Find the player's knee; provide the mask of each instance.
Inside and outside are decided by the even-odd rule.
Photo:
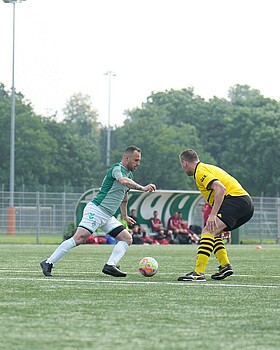
[[[127,244],[130,245],[131,245],[133,241],[132,236],[129,232],[128,233],[125,237],[125,239],[124,239]]]
[[[124,241],[129,245],[131,245],[133,240],[132,237],[132,236],[126,229],[121,232],[120,233],[116,238],[118,241]]]
[[[214,237],[215,236],[214,232],[209,232],[209,229],[206,229],[205,226],[202,230],[202,233],[200,234],[206,234],[204,233],[210,234]]]
[[[88,239],[91,234],[90,232],[83,228],[79,227],[78,228],[76,232],[73,237],[75,241],[76,245],[77,246],[82,244],[86,242],[87,238]]]

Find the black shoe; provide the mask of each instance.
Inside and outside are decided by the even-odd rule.
[[[233,269],[231,264],[227,264],[223,266],[219,266],[219,270],[218,272],[211,275],[211,278],[215,280],[220,280],[224,279],[229,276],[233,274]]]
[[[45,262],[48,260],[46,259],[44,260],[40,263],[40,265],[41,267],[44,275],[47,276],[52,276],[51,273],[52,267],[53,269],[53,265],[54,264],[50,263]]]
[[[206,281],[205,275],[202,273],[199,274],[194,271],[195,272],[192,272],[178,278],[178,281],[199,281],[197,282],[204,281],[202,282]]]
[[[116,277],[126,277],[127,275],[127,273],[123,272],[116,267],[117,266],[105,264],[102,270],[103,273],[106,274]]]

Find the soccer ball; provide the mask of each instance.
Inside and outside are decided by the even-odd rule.
[[[156,274],[156,273],[158,269],[158,263],[154,258],[150,257],[143,257],[139,263],[139,272],[146,277],[150,277]]]

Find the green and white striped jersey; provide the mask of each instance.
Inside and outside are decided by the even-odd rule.
[[[126,177],[132,179],[133,179],[133,173],[125,168],[121,162],[120,162],[113,165],[108,171],[106,175],[103,180],[100,190],[96,196],[92,201],[96,206],[100,207],[101,210],[108,214],[113,216],[120,206],[129,190],[128,188],[122,185],[117,180],[122,177]]]

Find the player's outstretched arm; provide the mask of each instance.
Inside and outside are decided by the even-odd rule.
[[[152,184],[149,184],[143,187],[142,190],[142,191],[147,192],[152,192],[156,190],[156,185],[151,183]]]
[[[117,180],[122,184],[122,185],[127,187],[131,189],[134,189],[145,192],[152,192],[156,190],[156,185],[151,183],[145,186],[143,186],[137,183],[133,180],[125,177],[123,177]]]

